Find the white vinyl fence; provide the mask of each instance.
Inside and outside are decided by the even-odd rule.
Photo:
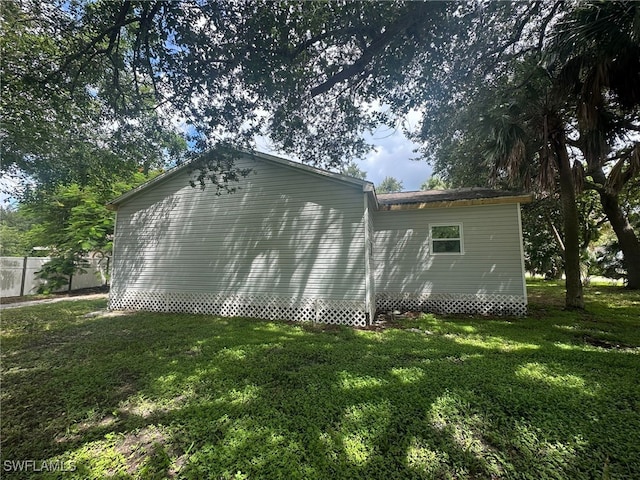
[[[35,275],[50,258],[46,257],[0,257],[0,297],[20,296],[37,293],[38,286],[44,282]],[[88,266],[84,267],[85,273],[77,273],[72,276],[71,285],[66,285],[58,291],[62,292],[106,285],[109,262],[109,258],[86,258]]]

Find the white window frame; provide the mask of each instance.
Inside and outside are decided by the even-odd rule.
[[[456,222],[452,222],[448,223],[443,223],[429,224],[429,237],[430,255],[464,255],[463,227],[462,223]],[[434,246],[433,229],[435,227],[458,227],[459,231],[459,237],[451,239],[435,239],[436,243],[440,240],[447,241],[458,240],[460,243],[460,252],[435,252],[433,246]]]

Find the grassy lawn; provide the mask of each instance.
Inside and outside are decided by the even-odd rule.
[[[105,307],[105,301],[80,301],[21,308],[2,312],[2,477],[19,460],[33,460],[38,473],[17,473],[14,477],[55,478],[327,478],[406,479],[411,478],[640,479],[640,295],[614,287],[592,286],[587,289],[588,313],[562,312],[562,287],[556,284],[539,282],[530,285],[531,314],[527,319],[425,316],[378,331],[190,315],[141,313],[129,316],[84,318],[85,313]],[[59,467],[69,472],[46,472]]]

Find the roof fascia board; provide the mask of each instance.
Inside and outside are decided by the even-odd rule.
[[[244,152],[249,157],[256,157],[287,167],[297,170],[301,170],[310,173],[322,176],[337,181],[341,183],[345,183],[357,186],[364,191],[368,191],[369,188],[373,189],[373,184],[368,181],[346,176],[341,174],[332,172],[282,158],[261,152],[248,152]]]
[[[106,204],[106,208],[110,210],[117,210],[119,204],[120,204],[143,191],[155,185],[162,183],[188,167],[194,160],[190,160],[182,164],[172,168],[166,171],[154,178],[145,182],[110,201]]]
[[[443,208],[469,206],[496,205],[503,204],[512,204],[517,203],[521,204],[530,203],[533,199],[533,194],[526,194],[524,195],[508,196],[489,198],[466,199],[432,202],[425,202],[401,204],[392,204],[390,205],[380,204],[379,210],[385,211],[415,210],[420,209]]]

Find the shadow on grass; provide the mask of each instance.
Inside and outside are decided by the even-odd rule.
[[[125,317],[88,319],[52,328],[26,339],[15,352],[5,352],[3,379],[2,460],[25,459],[71,460],[77,468],[68,478],[117,476],[201,478],[461,478],[592,478],[596,477],[631,478],[640,476],[640,452],[637,374],[640,363],[636,351],[597,349],[583,343],[573,330],[560,327],[582,325],[576,318],[549,319],[544,326],[533,320],[447,319],[426,316],[410,325],[427,334],[394,329],[379,332],[188,315],[140,314]],[[38,315],[54,314],[56,308],[42,309]]]

